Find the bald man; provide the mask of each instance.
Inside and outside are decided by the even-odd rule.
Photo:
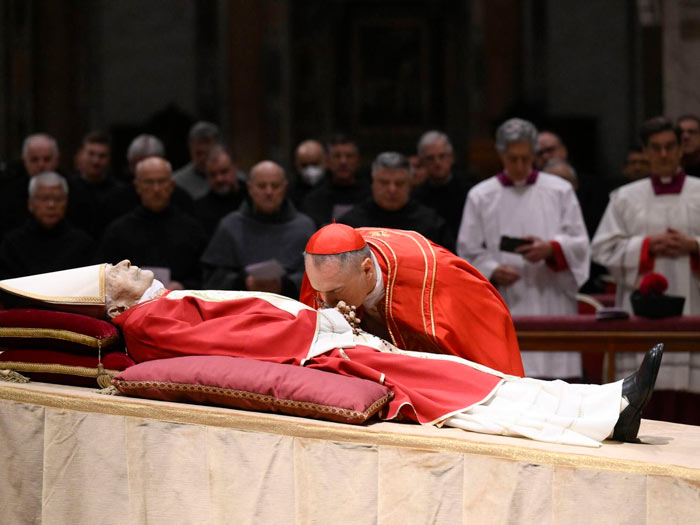
[[[204,267],[205,287],[215,289],[262,291],[278,293],[291,297],[298,295],[304,270],[302,253],[305,245],[315,229],[313,221],[307,216],[299,212],[286,197],[288,182],[284,171],[276,162],[262,161],[252,168],[247,183],[250,202],[245,201],[239,208],[222,219],[201,260]]]
[[[174,184],[171,165],[167,160],[157,157],[147,157],[137,164],[135,170],[134,185],[141,203],[133,210],[119,217],[106,228],[99,251],[102,260],[119,260],[128,258],[142,266],[160,268],[159,278],[169,280],[170,289],[197,288],[201,285],[201,276],[199,266],[199,259],[206,245],[206,234],[198,221],[171,205]]]
[[[297,177],[290,191],[290,198],[298,208],[308,193],[324,179],[326,166],[326,155],[322,144],[315,140],[305,140],[297,146],[295,153],[295,166]]]

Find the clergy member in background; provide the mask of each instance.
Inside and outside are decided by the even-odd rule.
[[[465,202],[469,189],[474,185],[474,181],[463,174],[456,173],[453,168],[455,161],[453,146],[447,134],[432,129],[421,136],[417,145],[417,152],[422,166],[426,172],[426,179],[424,183],[416,187],[414,191],[414,198],[426,206],[431,208],[444,218],[453,235],[455,235],[459,228]]]
[[[28,217],[27,204],[28,192],[28,186],[31,178],[41,173],[57,170],[60,155],[58,145],[54,137],[44,133],[36,133],[27,136],[23,141],[21,163],[15,170],[9,170],[8,178],[0,178],[0,241],[2,240],[4,233],[22,225]]]
[[[589,241],[581,211],[572,185],[560,177],[533,170],[538,131],[529,121],[511,118],[499,127],[496,134],[496,146],[504,167],[503,172],[480,183],[471,190],[468,196],[457,241],[457,253],[468,261],[497,287],[513,315],[564,315],[577,313],[576,292],[588,278],[590,259]],[[582,378],[581,354],[568,352],[523,352],[523,362],[526,375],[530,377],[553,378]]]
[[[142,160],[148,157],[159,157],[165,159],[165,149],[162,141],[152,134],[141,134],[134,138],[129,145],[126,152],[128,173],[124,175],[133,182],[122,187],[114,198],[106,204],[112,217],[118,217],[137,208],[142,203],[134,182],[136,165]],[[193,214],[193,200],[186,191],[176,186],[171,197],[172,204],[186,213]]]
[[[194,206],[195,216],[205,228],[208,239],[212,236],[222,218],[237,209],[245,199],[245,192],[238,181],[236,173],[237,171],[232,154],[221,145],[215,145],[209,151],[205,164],[205,170],[209,191],[202,197],[196,200]]]
[[[435,243],[454,251],[455,239],[444,219],[432,209],[411,198],[411,179],[410,166],[406,157],[396,152],[385,152],[378,155],[372,165],[372,182],[371,186],[372,196],[357,204],[347,213],[339,218],[338,222],[355,227],[372,226],[416,231]]]
[[[137,208],[113,221],[105,231],[98,253],[101,260],[119,260],[129,256],[145,267],[155,267],[161,269],[162,274],[169,276],[169,287],[173,289],[190,288],[199,288],[201,284],[201,276],[199,266],[199,258],[206,245],[206,234],[198,221],[171,205],[171,198],[174,188],[170,163],[164,159],[157,157],[149,157],[136,164],[134,185],[142,203]]]
[[[370,193],[366,178],[360,171],[360,157],[357,143],[351,138],[342,134],[335,134],[327,143],[328,154],[326,159],[328,172],[320,183],[305,196],[301,210],[313,219],[318,227],[330,223],[347,212],[356,204],[364,200]]]
[[[224,217],[220,222],[201,259],[205,274],[205,287],[214,289],[260,291],[271,292],[293,297],[298,296],[304,269],[302,253],[305,245],[315,228],[313,221],[307,216],[299,212],[286,197],[287,179],[284,171],[276,162],[262,161],[252,168],[247,185],[250,203],[246,201],[235,211]]]
[[[304,140],[297,147],[295,151],[295,159],[294,163],[297,177],[291,189],[289,196],[295,206],[301,207],[307,194],[317,187],[325,178],[326,160],[326,155],[322,144],[315,140]]]
[[[356,308],[364,330],[390,341],[399,348],[459,356],[508,374],[524,375],[516,335],[508,309],[496,289],[467,262],[415,232],[382,228],[354,228],[341,224],[331,224],[317,231],[307,243],[305,251],[305,276],[300,300],[311,307],[335,306],[340,300]]]
[[[631,311],[630,295],[637,288],[642,275],[652,271],[665,275],[669,285],[667,294],[685,296],[684,315],[700,315],[700,258],[698,244],[700,240],[700,179],[686,175],[680,165],[681,158],[680,131],[671,121],[663,117],[655,117],[642,124],[640,134],[651,168],[651,176],[625,185],[612,192],[609,204],[592,242],[592,253],[595,261],[608,268],[616,283],[616,305]],[[700,354],[673,352],[660,372],[659,388],[663,390],[682,390],[700,394]],[[635,354],[617,354],[616,372],[619,376],[639,363]],[[678,410],[683,410],[681,405],[687,402],[688,413],[694,412],[692,423],[700,424],[697,407],[698,397],[692,399],[681,396],[672,402]],[[692,422],[685,417],[684,422]]]
[[[68,186],[66,180],[55,172],[47,172],[33,176],[28,183],[28,207],[30,215],[25,224],[9,232],[0,245],[0,278],[11,278],[29,274],[38,274],[83,266],[91,262],[94,249],[93,239],[85,232],[74,227],[65,220],[68,197]]]

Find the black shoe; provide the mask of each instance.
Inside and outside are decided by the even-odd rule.
[[[661,342],[647,352],[642,363],[636,373],[624,379],[622,387],[622,395],[629,401],[629,406],[622,411],[614,428],[612,439],[624,442],[637,442],[637,436],[641,420],[641,414],[651,397],[660,366],[663,353],[664,346]]]

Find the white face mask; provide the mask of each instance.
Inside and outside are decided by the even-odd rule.
[[[318,165],[309,165],[302,168],[301,173],[301,179],[307,184],[312,186],[317,184],[324,175],[324,171],[322,167]]]

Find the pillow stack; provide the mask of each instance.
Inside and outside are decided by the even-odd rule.
[[[13,370],[38,381],[66,384],[80,386],[105,387],[110,384],[110,378],[135,363],[126,353],[123,342],[117,328],[109,322],[80,314],[38,309],[17,309],[0,310],[0,369]]]

